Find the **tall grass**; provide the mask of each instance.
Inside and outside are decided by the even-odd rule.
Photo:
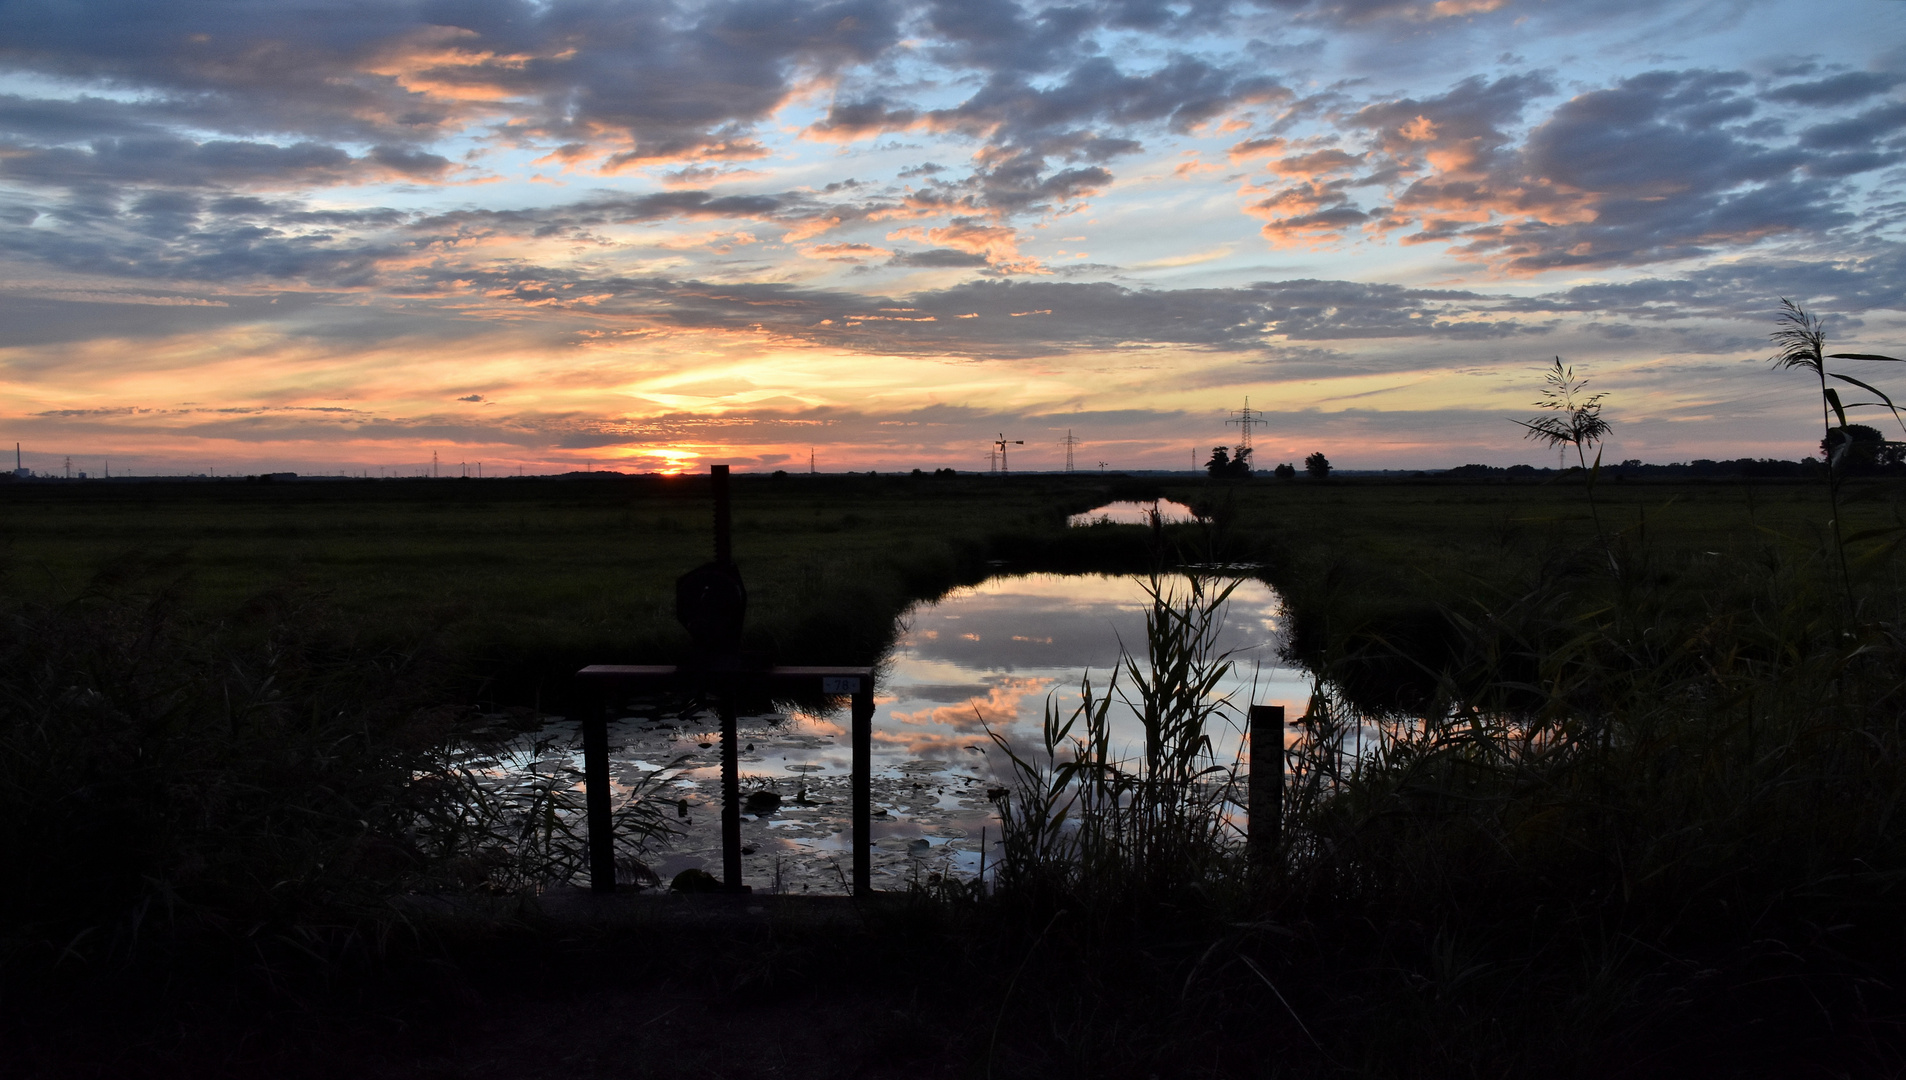
[[[1600,414],[1604,394],[1586,395],[1587,380],[1575,378],[1572,367],[1565,367],[1558,355],[1545,375],[1546,386],[1536,407],[1548,410],[1547,414],[1527,421],[1512,421],[1524,429],[1525,437],[1558,451],[1565,446],[1574,448],[1587,479],[1585,492],[1598,537],[1604,535],[1599,512],[1594,499],[1594,486],[1600,470],[1601,454],[1599,447],[1593,467],[1587,461],[1585,451],[1590,446],[1598,446],[1610,432],[1612,426]]]
[[[226,994],[305,992],[425,936],[412,896],[446,890],[509,897],[570,879],[584,862],[576,776],[554,765],[516,787],[498,787],[486,768],[500,752],[553,760],[553,747],[473,735],[475,710],[451,705],[443,666],[427,642],[405,652],[369,645],[318,596],[285,591],[262,595],[226,620],[197,617],[183,595],[190,584],[134,559],[118,564],[64,604],[10,602],[0,612],[0,839],[0,864],[9,867],[8,887],[0,890],[0,982],[17,1008],[22,987],[108,978],[203,984]],[[667,832],[640,785],[619,813],[632,872],[642,843]]]
[[[1105,694],[1069,719],[1048,716],[1043,761],[1013,760],[1020,777],[1003,886],[1099,923],[1067,957],[1075,976],[1105,977],[1101,954],[1163,956],[1187,928],[1185,894],[1203,903],[1199,945],[1154,968],[1151,1002],[1122,1013],[1182,1016],[1194,980],[1215,987],[1198,1007],[1228,1030],[1280,1027],[1295,1069],[1394,1075],[1597,1075],[1704,1067],[1721,1074],[1763,1075],[1809,1065],[1856,1071],[1906,1061],[1906,938],[1896,917],[1906,874],[1906,626],[1893,578],[1860,581],[1866,618],[1848,624],[1834,552],[1769,534],[1739,561],[1658,547],[1635,529],[1611,539],[1621,558],[1563,543],[1521,578],[1472,583],[1472,598],[1439,611],[1446,639],[1427,657],[1395,646],[1390,668],[1415,668],[1423,693],[1388,707],[1356,706],[1327,679],[1339,661],[1365,669],[1387,640],[1379,627],[1341,636],[1359,655],[1330,651],[1288,757],[1282,850],[1253,890],[1237,833],[1225,827],[1226,796],[1202,794],[1236,778],[1194,754],[1196,722],[1220,706],[1194,697],[1196,677],[1164,680],[1176,721],[1155,725],[1162,741],[1128,769],[1103,761]],[[1154,620],[1149,672],[1203,671],[1184,621]],[[1103,912],[1152,913],[1108,939]],[[1170,1031],[1149,1034],[1172,1053],[1190,1052]],[[1163,879],[1152,873],[1152,851],[1170,852]],[[1215,617],[1194,603],[1185,619]]]
[[[1777,316],[1778,329],[1769,336],[1778,350],[1770,360],[1777,369],[1811,371],[1817,379],[1823,425],[1822,449],[1826,460],[1826,481],[1832,512],[1830,523],[1849,616],[1854,605],[1852,569],[1847,560],[1848,534],[1843,522],[1842,488],[1853,463],[1848,454],[1854,448],[1847,410],[1857,408],[1886,408],[1906,432],[1906,419],[1888,394],[1867,382],[1844,373],[1828,370],[1827,359],[1901,363],[1899,358],[1867,353],[1826,353],[1825,322],[1792,301],[1782,297],[1782,310]],[[1878,400],[1848,403],[1842,400],[1838,388],[1829,385],[1829,380],[1857,387]]]
[[[1048,702],[1038,749],[1022,751],[999,731],[988,732],[1009,763],[1016,783],[1000,804],[1005,854],[998,880],[1007,893],[1037,897],[1041,903],[1184,903],[1231,882],[1238,831],[1233,821],[1239,781],[1237,762],[1219,759],[1212,736],[1219,723],[1236,723],[1238,709],[1217,691],[1233,664],[1218,642],[1224,606],[1237,585],[1200,575],[1188,576],[1182,592],[1156,572],[1145,583],[1149,600],[1143,658],[1127,653],[1103,689],[1083,678],[1080,704],[1068,715]],[[1115,705],[1132,716],[1143,736],[1135,758],[1114,744],[1112,721]]]

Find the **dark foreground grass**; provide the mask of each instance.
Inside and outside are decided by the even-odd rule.
[[[1288,560],[1274,570],[1295,604],[1300,648],[1330,677],[1298,724],[1283,846],[1265,867],[1247,868],[1239,848],[1216,841],[1161,884],[1148,863],[1160,841],[1201,835],[1125,838],[1154,768],[1112,770],[1127,797],[1109,800],[1097,740],[1051,747],[1052,768],[1020,783],[1041,809],[1010,832],[1025,880],[1004,901],[1025,905],[1021,925],[1074,922],[1081,937],[1043,985],[1097,979],[1119,985],[1131,967],[1148,967],[1149,1009],[1091,1011],[1061,991],[1046,1048],[1085,1048],[1110,1063],[1146,1049],[1193,1064],[1197,1048],[1154,1019],[1200,979],[1227,987],[1194,1011],[1234,1034],[1284,1023],[1286,1071],[1390,1076],[1897,1075],[1906,1064],[1906,947],[1899,920],[1906,848],[1897,813],[1906,790],[1906,642],[1886,488],[1871,488],[1847,592],[1835,551],[1804,527],[1805,497],[1712,499],[1700,515],[1649,506],[1665,529],[1636,522],[1604,542],[1554,494],[1466,493],[1543,527],[1462,532],[1459,509],[1424,498],[1379,536],[1412,522],[1428,556],[1401,564],[1353,538],[1397,507],[1340,493],[1347,521],[1285,526]],[[1070,845],[1037,844],[1058,807],[1079,824]],[[1240,1007],[1254,978],[1275,1004]],[[1328,498],[1315,491],[1277,495],[1295,506]],[[1302,530],[1352,539],[1303,545]]]
[[[604,481],[547,512],[570,523],[529,545],[473,526],[508,517],[496,501],[386,506],[241,491],[235,509],[151,494],[139,512],[46,494],[11,502],[1,794],[12,866],[28,874],[5,898],[9,1037],[49,1070],[327,1075],[393,1060],[463,1076],[500,1057],[513,1075],[750,1074],[1076,1076],[1896,1075],[1903,1067],[1900,797],[1906,790],[1901,687],[1906,651],[1891,533],[1857,542],[1852,606],[1821,543],[1823,495],[1801,486],[1622,487],[1601,503],[1609,541],[1596,540],[1578,486],[1263,484],[1174,490],[1211,516],[1166,538],[1189,561],[1261,558],[1292,603],[1299,648],[1346,689],[1320,697],[1297,730],[1285,847],[1269,869],[1249,870],[1224,830],[1196,817],[1217,806],[1192,754],[1069,774],[1102,787],[1072,812],[1107,827],[1021,855],[996,898],[950,891],[842,924],[551,922],[482,837],[403,829],[459,798],[440,767],[482,670],[518,626],[571,637],[543,663],[633,640],[668,647],[656,591],[705,551],[693,492]],[[1137,568],[1151,559],[1142,529],[1061,530],[1062,514],[1111,492],[1049,479],[927,488],[908,478],[775,487],[738,484],[738,549],[757,595],[793,596],[815,563],[838,567],[880,625],[837,636],[805,632],[799,603],[762,601],[762,621],[823,660],[845,663],[877,650],[904,600],[997,568]],[[1892,523],[1894,490],[1864,488],[1859,533]],[[1359,719],[1380,727],[1373,758],[1348,760],[1334,749]],[[494,896],[481,917],[415,898]],[[1157,642],[1132,678],[1172,667],[1173,644]],[[402,568],[369,571],[382,544],[415,556]],[[648,588],[649,607],[617,613],[618,598]],[[815,529],[746,528],[750,514]],[[485,557],[501,568],[488,582],[464,578]],[[310,538],[328,520],[351,543]],[[231,535],[183,535],[188,519]],[[128,548],[183,555],[129,562]],[[463,529],[418,524],[456,512]],[[869,1019],[833,1028],[843,1007]],[[605,614],[578,625],[574,602]],[[627,592],[588,588],[599,573]]]

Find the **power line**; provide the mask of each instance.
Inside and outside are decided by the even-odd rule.
[[[1069,474],[1074,472],[1074,448],[1083,442],[1075,437],[1069,428],[1061,441],[1065,451],[1064,471]]]

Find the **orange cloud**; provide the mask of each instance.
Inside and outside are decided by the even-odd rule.
[[[891,718],[902,724],[919,727],[946,727],[962,733],[981,734],[986,726],[1001,729],[1035,716],[1023,711],[1025,701],[1030,696],[1043,694],[1056,680],[1048,678],[1008,679],[989,688],[986,698],[974,698],[959,704],[934,707],[913,712],[894,711]],[[896,736],[896,741],[908,736]]]
[[[863,243],[847,242],[805,246],[797,250],[806,258],[855,263],[860,263],[866,258],[878,257],[890,254],[889,249]]]
[[[710,161],[731,161],[754,160],[771,156],[771,150],[754,138],[737,137],[699,144],[689,151],[672,151],[650,150],[638,144],[629,150],[611,155],[596,170],[603,175],[614,175],[632,168],[662,166],[678,164],[686,165]]]
[[[667,250],[682,250],[709,249],[721,254],[729,253],[737,245],[746,245],[759,242],[755,235],[745,231],[714,230],[702,233],[665,236],[649,242],[654,246]]]
[[[789,243],[798,243],[827,232],[841,224],[843,219],[838,216],[824,216],[810,219],[797,224],[784,233],[783,240]]]
[[[1437,136],[1436,124],[1428,118],[1419,114],[1409,122],[1398,129],[1398,135],[1406,141],[1415,142],[1433,141]]]
[[[1365,224],[1372,215],[1351,204],[1342,190],[1341,182],[1321,184],[1308,181],[1280,189],[1270,196],[1247,207],[1247,212],[1271,219],[1260,231],[1275,247],[1305,246],[1315,248],[1339,238],[1344,230]]]
[[[1288,144],[1284,139],[1272,137],[1243,141],[1232,146],[1227,153],[1233,163],[1240,163],[1256,158],[1269,156],[1282,152]]]
[[[1493,12],[1506,6],[1509,0],[1438,0],[1428,8],[1433,17],[1445,18]]]
[[[461,43],[481,36],[471,29],[443,26],[427,26],[412,32],[378,54],[362,69],[369,73],[389,77],[406,90],[444,101],[467,103],[491,103],[515,100],[523,95],[512,83],[529,64],[540,59],[564,60],[575,53],[573,48],[545,55],[530,53],[500,54],[491,50],[468,50]]]
[[[1326,149],[1303,155],[1288,156],[1275,161],[1268,167],[1280,175],[1290,177],[1317,177],[1356,169],[1363,164],[1363,156],[1350,154],[1338,149]]]
[[[886,235],[889,240],[908,239],[985,256],[989,266],[1010,273],[1047,273],[1046,268],[1036,259],[1021,256],[1018,249],[1019,237],[1015,230],[1006,226],[978,224],[969,219],[956,219],[947,226],[928,229],[916,226],[894,231]]]
[[[1248,207],[1249,212],[1274,219],[1285,216],[1312,213],[1324,207],[1338,205],[1345,201],[1342,192],[1332,189],[1332,185],[1322,185],[1312,182],[1305,182],[1280,189],[1274,194]]]

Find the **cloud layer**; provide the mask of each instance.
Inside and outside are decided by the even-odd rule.
[[[1666,360],[1750,353],[1780,295],[1832,312],[1841,334],[1885,336],[1900,328],[1906,69],[1886,27],[1837,28],[1830,11],[1784,3],[1660,12],[1641,4],[1337,2],[902,0],[347,5],[110,1],[0,7],[0,369],[14,422],[29,435],[161,458],[161,444],[363,461],[438,441],[516,450],[543,465],[603,447],[643,464],[793,455],[789,423],[838,441],[842,465],[947,455],[974,432],[925,439],[905,390],[972,411],[972,427],[1092,414],[1130,465],[1178,465],[1169,425],[1221,415],[1246,392],[1280,396],[1297,431],[1362,408],[1454,416],[1510,388],[1532,361],[1566,350],[1633,379],[1642,415],[1695,417],[1711,443],[1738,395],[1706,363],[1679,398],[1645,374]],[[1447,453],[1520,453],[1495,431],[1442,438]],[[1794,54],[1789,27],[1813,27],[1820,56]],[[1438,440],[1410,435],[1384,453],[1431,454]],[[1682,43],[1672,58],[1649,50],[1650,35]],[[52,372],[90,372],[83,392]],[[1426,379],[1401,400],[1394,378]]]

